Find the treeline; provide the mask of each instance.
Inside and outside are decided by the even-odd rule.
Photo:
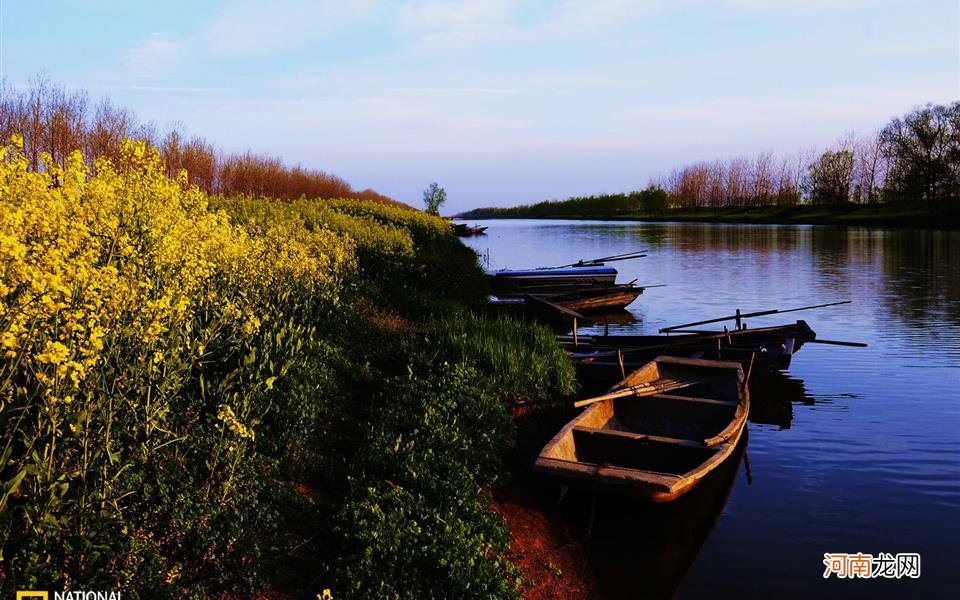
[[[472,211],[465,216],[484,217],[613,216],[636,213],[657,214],[668,208],[698,209],[705,208],[814,205],[837,207],[852,204],[887,204],[908,207],[926,207],[931,215],[957,210],[960,203],[960,101],[947,105],[928,105],[914,109],[902,118],[894,118],[882,129],[869,136],[846,135],[822,152],[810,150],[779,156],[769,151],[754,156],[701,162],[675,169],[667,175],[654,178],[643,192],[573,198],[508,208],[485,208]]]
[[[343,179],[323,171],[299,166],[288,166],[278,157],[250,152],[227,154],[200,135],[186,136],[178,125],[164,132],[152,122],[141,122],[131,110],[115,105],[107,98],[94,103],[85,91],[71,90],[38,76],[26,89],[18,89],[0,82],[0,138],[4,143],[14,134],[22,135],[24,142],[24,154],[31,170],[36,172],[46,169],[41,156],[49,154],[53,163],[65,168],[67,156],[74,150],[80,149],[93,170],[95,158],[106,157],[116,162],[120,155],[123,140],[128,138],[145,142],[160,151],[168,177],[177,177],[181,170],[186,170],[190,182],[209,194],[263,196],[281,199],[312,198],[350,198],[396,204],[394,200],[371,189],[356,191]]]
[[[476,209],[462,214],[462,218],[551,218],[605,217],[630,214],[639,211],[654,214],[662,212],[668,207],[670,199],[666,191],[656,186],[652,185],[645,190],[626,193],[605,194],[581,197],[573,197],[560,201],[544,201],[530,205],[521,205],[513,207],[488,207]]]
[[[785,157],[767,151],[753,157],[741,157],[724,161],[702,162],[677,169],[654,182],[670,194],[672,206],[688,208],[705,207],[791,205],[802,203],[826,205],[889,203],[927,206],[932,213],[955,202],[960,194],[960,101],[947,106],[931,105],[915,109],[902,118],[895,118],[882,129],[869,136],[846,135],[820,154],[808,149]]]

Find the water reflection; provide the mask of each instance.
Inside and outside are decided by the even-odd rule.
[[[643,311],[641,306],[631,310],[620,310],[603,314],[589,315],[585,315],[586,320],[584,324],[586,330],[598,332],[608,331],[612,333],[622,331],[631,331],[643,326]]]
[[[751,404],[749,419],[751,423],[759,424],[774,425],[782,430],[791,428],[793,416],[793,404],[814,405],[814,399],[807,391],[803,381],[789,376],[783,373],[758,371],[752,373],[749,385]]]
[[[641,510],[654,537],[647,546],[618,557],[616,543],[603,550],[603,530],[616,534],[616,526],[597,522],[592,560],[610,595],[639,584],[626,581],[646,575],[651,590],[666,590],[683,575],[687,561],[694,561],[679,593],[686,597],[795,595],[804,597],[837,595],[839,582],[823,580],[819,559],[824,551],[919,552],[923,557],[923,578],[909,582],[850,582],[874,596],[939,595],[960,585],[956,560],[960,530],[960,369],[960,233],[796,226],[490,221],[489,239],[467,241],[488,252],[496,266],[506,268],[555,264],[648,248],[649,258],[617,264],[621,280],[669,286],[647,290],[630,308],[638,321],[618,326],[618,333],[651,334],[665,326],[731,314],[738,307],[747,311],[804,306],[850,298],[853,304],[789,315],[806,320],[821,339],[868,342],[865,349],[808,344],[795,356],[786,375],[753,373],[750,462],[756,479],[735,478],[729,502],[697,558],[660,558],[652,548],[662,547],[662,557],[678,556],[668,536],[658,531],[657,519],[678,519],[669,509]],[[750,328],[783,323],[784,317],[750,320]],[[598,517],[618,512],[598,505]],[[631,535],[646,535],[638,525]]]
[[[675,501],[664,503],[646,503],[612,496],[594,495],[588,492],[573,493],[565,499],[565,517],[573,534],[584,541],[584,547],[603,597],[608,599],[665,598],[673,597],[710,534],[727,501],[747,444],[747,431],[742,440],[730,457],[695,488]]]

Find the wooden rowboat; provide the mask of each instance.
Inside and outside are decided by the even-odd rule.
[[[646,288],[629,283],[609,286],[595,286],[561,294],[524,294],[520,296],[508,296],[504,297],[492,296],[477,308],[487,314],[531,318],[538,320],[553,321],[558,316],[558,310],[568,314],[576,313],[577,318],[585,314],[606,313],[621,311],[643,293]],[[552,310],[544,310],[545,306]]]
[[[571,356],[582,388],[588,392],[604,390],[628,372],[640,367],[660,355],[664,355],[740,362],[744,370],[748,370],[752,362],[754,370],[784,370],[790,367],[793,355],[805,344],[816,340],[816,334],[805,321],[799,320],[794,323],[768,327],[717,332],[684,333],[677,335],[642,335],[578,336],[576,344],[570,336],[560,338],[561,343]]]
[[[806,343],[816,340],[816,334],[804,319],[794,323],[750,329],[737,329],[729,331],[706,331],[673,335],[600,335],[596,336],[580,335],[575,346],[570,336],[560,338],[561,343],[568,351],[584,355],[592,352],[597,354],[596,358],[611,357],[615,360],[618,349],[626,360],[644,363],[659,354],[691,356],[690,352],[702,352],[700,358],[708,358],[716,360],[737,360],[742,356],[748,357],[755,352],[757,360],[774,369],[788,369],[792,356]]]
[[[545,296],[550,302],[581,313],[587,313],[622,310],[632,303],[644,292],[645,288],[630,283],[616,285],[587,288],[576,290],[561,294]]]
[[[536,469],[550,475],[563,484],[640,497],[655,502],[670,501],[686,493],[730,456],[743,434],[749,410],[749,397],[743,372],[739,363],[661,356],[630,374],[603,397],[592,399],[588,407],[565,426],[542,450],[536,462]]]
[[[610,266],[592,264],[578,267],[517,270],[501,270],[488,273],[488,279],[492,293],[499,295],[517,295],[525,293],[567,293],[583,287],[594,287],[600,285],[613,285],[618,271]]]

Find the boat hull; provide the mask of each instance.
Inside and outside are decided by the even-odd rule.
[[[577,267],[557,269],[509,270],[496,271],[488,274],[491,292],[497,295],[518,295],[524,293],[568,293],[584,287],[611,285],[615,283],[617,272],[614,267],[602,266]]]
[[[582,313],[591,313],[609,311],[622,310],[634,302],[645,290],[641,287],[632,287],[625,289],[612,289],[605,292],[589,294],[590,293],[570,294],[568,298],[563,296],[551,299],[551,301],[564,307]]]
[[[576,345],[569,337],[562,340],[565,348],[571,354],[581,387],[590,392],[604,389],[624,375],[661,355],[739,362],[745,371],[753,370],[783,371],[789,368],[794,354],[807,342],[816,338],[816,333],[801,319],[794,324],[757,329],[727,332],[673,335],[617,336],[580,336]]]
[[[536,462],[536,469],[551,476],[561,484],[639,498],[654,502],[669,502],[687,493],[731,455],[744,432],[749,408],[749,396],[741,367],[736,363],[661,356],[633,372],[611,390],[628,391],[641,384],[672,378],[694,381],[681,393],[621,396],[593,403],[568,423],[542,450]]]

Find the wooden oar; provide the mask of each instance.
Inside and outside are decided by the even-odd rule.
[[[523,294],[524,301],[547,311],[574,319],[578,318],[583,319],[583,315],[571,309],[556,304],[541,296],[533,294]]]
[[[608,400],[630,396],[647,396],[679,389],[691,386],[699,383],[699,380],[690,380],[660,379],[628,387],[605,395],[579,401],[573,404],[577,408]]]
[[[649,251],[647,250],[643,250],[641,251],[637,251],[604,257],[596,258],[588,260],[580,260],[576,262],[555,267],[540,267],[540,269],[545,269],[564,268],[591,265],[603,262],[609,262],[627,260],[645,257],[644,253]]]
[[[750,379],[752,372],[756,355],[756,352],[751,352],[750,360],[747,372],[746,372],[744,380],[743,379],[742,389],[746,389]]]
[[[859,342],[837,341],[833,340],[815,339],[811,339],[813,340],[808,340],[804,343],[812,343],[833,345],[853,347],[868,347],[868,344]]]
[[[806,310],[852,303],[851,300],[841,301],[782,310],[778,309],[774,309],[749,313],[740,313],[738,308],[736,315],[728,316],[694,322],[662,328],[658,332],[665,333],[671,331],[700,325],[720,322],[732,320],[739,320],[747,318],[757,317]]]

